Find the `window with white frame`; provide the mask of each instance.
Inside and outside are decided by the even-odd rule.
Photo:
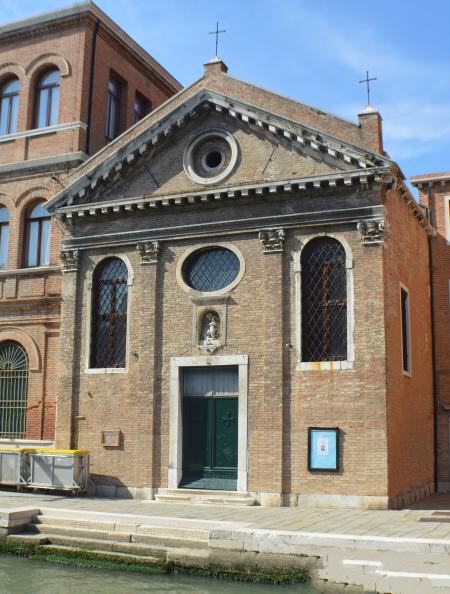
[[[410,306],[409,291],[402,285],[400,289],[401,325],[401,333],[402,355],[402,368],[404,374],[411,375],[411,346],[410,323]]]

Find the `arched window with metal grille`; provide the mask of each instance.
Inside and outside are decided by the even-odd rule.
[[[329,361],[341,361],[347,359],[347,283],[346,254],[343,245],[338,241],[330,237],[321,237],[309,241],[303,249],[301,257],[301,263],[302,334],[302,361],[308,362]]]
[[[11,341],[0,343],[0,438],[19,439],[25,437],[26,429],[27,393],[28,387],[28,358],[24,349],[18,344]]]
[[[100,262],[94,271],[92,289],[92,305],[90,345],[90,368],[122,368],[126,366],[127,322],[128,272],[125,262],[118,257],[111,257]]]

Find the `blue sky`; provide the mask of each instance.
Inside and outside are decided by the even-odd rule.
[[[365,88],[357,83],[368,69],[378,80],[373,84],[372,103],[382,114],[386,150],[400,165],[407,176],[420,173],[450,170],[450,36],[448,30],[450,7],[448,0],[411,0],[407,3],[384,0],[364,3],[352,0],[98,0],[97,4],[179,80],[185,86],[202,75],[203,63],[214,55],[214,37],[208,35],[218,21],[227,32],[220,38],[219,55],[228,64],[230,74],[352,120],[365,105]],[[58,9],[71,3],[63,0],[0,0],[0,19],[4,23],[45,11]]]

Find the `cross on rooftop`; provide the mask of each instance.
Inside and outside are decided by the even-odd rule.
[[[367,104],[370,105],[370,82],[378,79],[376,77],[370,78],[369,77],[369,72],[367,69],[366,74],[366,78],[358,82],[361,84],[361,83],[365,83],[367,86]]]
[[[216,36],[215,47],[215,55],[217,58],[218,54],[218,47],[219,35],[226,32],[226,30],[219,30],[219,22],[217,22],[216,25],[216,30],[208,33],[211,35],[215,35]]]

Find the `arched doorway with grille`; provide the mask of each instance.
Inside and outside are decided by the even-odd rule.
[[[25,438],[29,364],[27,355],[24,349],[18,344],[12,341],[0,342],[0,438],[15,439]]]

